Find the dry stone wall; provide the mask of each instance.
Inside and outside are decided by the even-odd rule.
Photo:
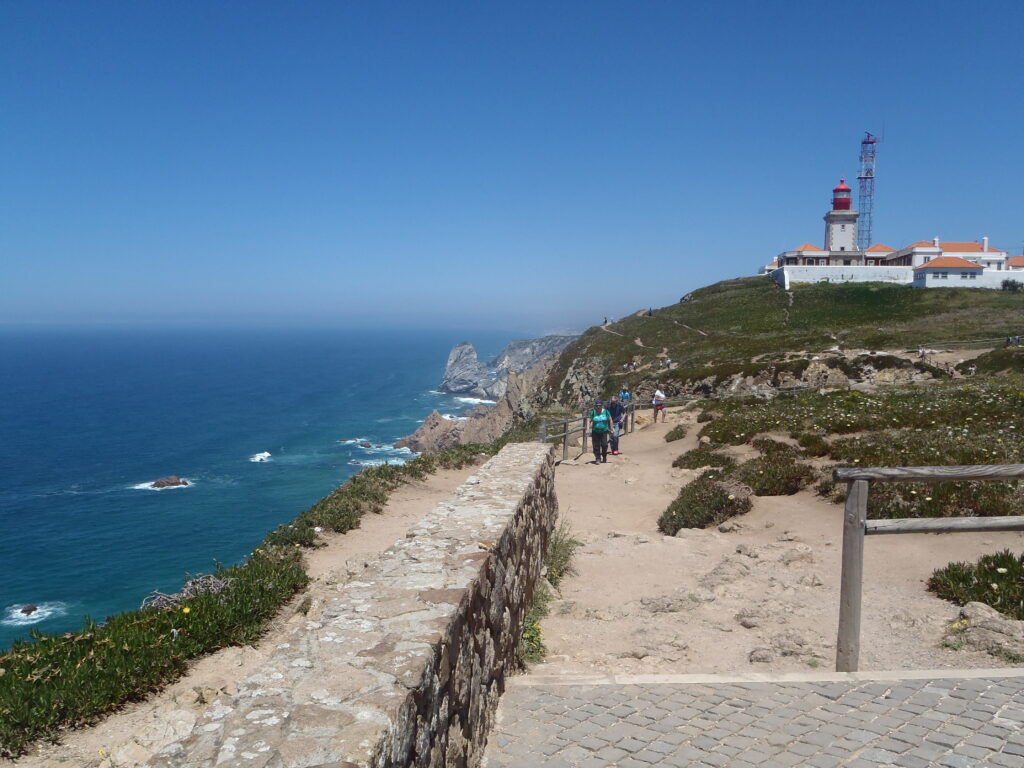
[[[525,612],[542,569],[543,555],[557,514],[551,450],[546,444],[528,443],[506,446],[406,535],[355,577],[276,650],[269,663],[241,683],[235,695],[215,700],[188,736],[166,747],[147,764],[153,768],[329,768],[457,767],[478,765],[496,704],[515,657]]]

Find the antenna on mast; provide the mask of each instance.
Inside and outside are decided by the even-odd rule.
[[[875,165],[879,138],[870,132],[866,132],[865,138],[861,141],[860,160],[860,168],[858,176],[859,186],[858,202],[859,214],[857,246],[859,251],[865,251],[871,245],[872,237],[873,211],[875,176]]]

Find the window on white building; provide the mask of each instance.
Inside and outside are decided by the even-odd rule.
[[[971,273],[970,275],[969,273],[969,279],[976,279],[977,275],[975,273]]]
[[[942,272],[938,273],[938,278],[941,279],[948,279],[948,272]]]
[[[961,273],[961,279],[967,279],[969,278],[969,274],[967,273]]]

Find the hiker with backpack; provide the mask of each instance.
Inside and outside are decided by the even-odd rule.
[[[601,400],[597,400],[589,416],[593,451],[595,459],[594,463],[606,463],[609,446],[609,440],[612,430],[612,417]]]

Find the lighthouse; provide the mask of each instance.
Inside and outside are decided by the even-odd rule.
[[[856,225],[859,213],[852,209],[852,189],[845,183],[845,179],[841,179],[839,184],[833,189],[832,208],[823,218],[826,224],[825,245],[825,251],[836,252],[840,251],[849,252],[857,251],[857,238]]]

